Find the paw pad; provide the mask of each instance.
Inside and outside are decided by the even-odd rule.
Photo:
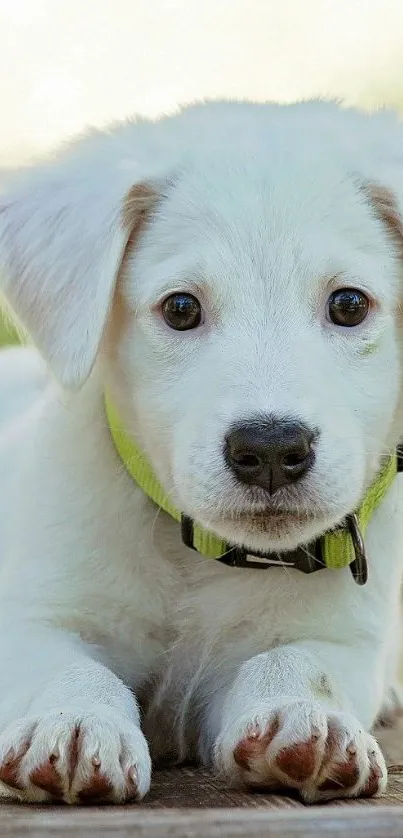
[[[275,761],[277,767],[282,773],[296,782],[301,783],[308,780],[315,772],[318,760],[317,756],[316,747],[317,740],[313,737],[309,742],[299,743],[283,749],[277,755]]]
[[[259,725],[255,724],[248,726],[245,737],[239,741],[233,752],[233,756],[236,763],[244,769],[248,769],[252,761],[264,757],[266,751],[278,730],[278,723],[275,721],[268,726],[262,735]]]
[[[30,782],[34,785],[49,793],[54,798],[63,798],[63,789],[61,779],[52,760],[53,754],[49,760],[31,772],[29,776]]]

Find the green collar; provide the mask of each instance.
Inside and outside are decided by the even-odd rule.
[[[327,532],[314,543],[285,554],[252,554],[257,561],[249,561],[250,553],[238,548],[230,547],[227,543],[181,514],[169,500],[163,488],[155,476],[147,459],[127,433],[114,406],[109,399],[105,398],[106,412],[111,435],[117,451],[130,475],[149,498],[182,526],[182,538],[185,544],[206,557],[217,559],[232,566],[261,567],[280,565],[294,567],[307,573],[323,568],[338,569],[350,566],[355,580],[360,584],[364,584],[367,577],[365,550],[363,540],[367,526],[374,512],[381,502],[400,468],[400,451],[389,458],[379,475],[368,491],[359,509],[353,514],[348,516],[343,526]]]

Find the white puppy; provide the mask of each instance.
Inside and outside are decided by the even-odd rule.
[[[315,102],[292,106],[217,103],[195,106],[157,123],[136,122],[84,137],[54,160],[20,175],[0,199],[0,261],[5,299],[39,350],[50,372],[34,349],[13,350],[0,358],[1,436],[0,717],[0,776],[3,794],[27,801],[129,800],[146,794],[150,783],[149,741],[157,757],[210,761],[234,783],[299,789],[306,801],[377,793],[386,787],[386,765],[370,730],[383,704],[391,704],[397,666],[400,586],[403,564],[403,479],[396,475],[395,449],[402,430],[402,291],[403,131],[391,115],[368,116]],[[231,567],[188,548],[191,521],[233,548],[232,561],[255,561],[260,567]],[[336,565],[347,552],[357,579],[363,583],[365,568],[353,512],[370,519],[365,534],[369,582],[357,586],[350,568],[324,569],[315,550],[336,542]],[[144,454],[166,495],[161,512],[144,490],[157,500],[163,495],[146,468],[143,490],[138,453]],[[291,566],[300,547],[301,569]]]

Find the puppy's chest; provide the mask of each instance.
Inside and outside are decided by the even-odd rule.
[[[293,642],[303,637],[336,640],[353,629],[360,616],[357,600],[357,589],[348,570],[334,573],[325,571],[307,575],[296,570],[288,571],[279,568],[261,569],[236,569],[224,566],[214,560],[205,560],[194,554],[188,554],[183,566],[185,583],[172,615],[176,640],[175,654],[210,648],[212,654],[240,657],[252,655],[281,643]]]

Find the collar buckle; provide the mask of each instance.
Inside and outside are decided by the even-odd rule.
[[[229,545],[225,554],[218,559],[220,562],[232,567],[241,568],[248,568],[267,569],[271,567],[280,567],[286,569],[296,569],[306,574],[314,572],[325,567],[322,557],[321,542],[318,540],[304,548],[301,547],[283,554],[269,553],[247,550],[243,548],[235,547]]]

